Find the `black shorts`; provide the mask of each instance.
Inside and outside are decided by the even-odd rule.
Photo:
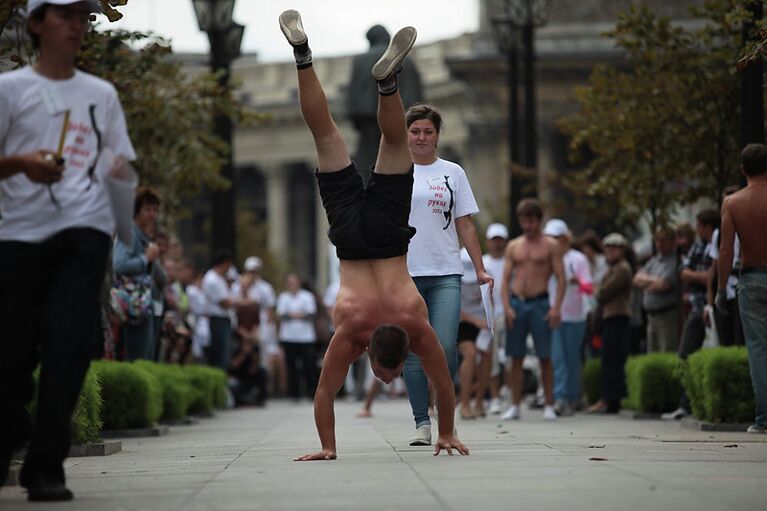
[[[480,331],[474,324],[464,321],[460,321],[458,329],[457,343],[469,341],[474,343]]]
[[[336,172],[315,172],[321,198],[330,224],[328,236],[336,248],[338,259],[350,260],[379,259],[402,256],[407,253],[409,242],[416,230],[408,224],[409,220],[413,182],[413,168],[408,173],[391,175],[372,173],[366,189],[354,163],[344,169]]]

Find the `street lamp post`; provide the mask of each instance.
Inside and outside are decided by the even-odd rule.
[[[765,135],[764,121],[763,76],[764,69],[761,57],[750,63],[741,73],[741,132],[740,141],[742,147],[750,143],[764,143]],[[757,25],[764,16],[764,8],[761,0],[753,0],[747,6],[752,17],[752,22],[744,24],[743,35],[744,44],[753,39]],[[741,185],[746,186],[745,175],[741,179]]]
[[[206,32],[209,38],[211,59],[210,64],[213,71],[219,73],[218,84],[225,88],[229,88],[230,66],[232,61],[240,55],[240,48],[245,26],[233,22],[232,18],[235,0],[192,0],[200,30]],[[236,177],[233,166],[232,147],[232,122],[228,116],[219,114],[214,121],[214,129],[217,136],[227,144],[229,150],[221,169],[221,175],[231,183],[227,189],[214,191],[211,195],[212,215],[212,236],[211,243],[212,253],[225,249],[236,257],[236,232],[235,203]]]
[[[537,123],[536,118],[534,48],[534,30],[547,22],[552,0],[503,0],[503,13],[493,18],[495,36],[500,50],[508,55],[509,91],[509,136],[510,157],[512,164],[519,163],[530,169],[537,167]],[[522,133],[525,143],[524,159],[520,159],[519,153],[518,87],[517,32],[521,32],[524,66],[524,129]],[[516,219],[516,207],[522,197],[521,186],[524,178],[512,169],[510,184],[510,225],[513,236],[519,234],[521,230]]]

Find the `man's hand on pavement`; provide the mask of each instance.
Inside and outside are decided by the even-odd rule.
[[[308,454],[294,458],[294,461],[303,461],[326,460],[334,460],[337,458],[336,451],[328,449],[323,449],[322,451],[310,454]]]
[[[439,455],[442,449],[445,449],[449,455],[453,455],[452,448],[462,455],[469,455],[470,453],[468,448],[458,440],[457,436],[451,435],[440,435],[436,441],[434,454],[435,456]]]

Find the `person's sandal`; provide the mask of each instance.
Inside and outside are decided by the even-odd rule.
[[[375,80],[379,82],[386,80],[393,74],[397,72],[402,62],[411,50],[415,42],[417,35],[415,27],[404,27],[393,36],[385,52],[372,69],[372,75]]]

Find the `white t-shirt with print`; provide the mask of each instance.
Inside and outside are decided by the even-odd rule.
[[[573,276],[577,277],[581,284],[593,286],[590,264],[586,256],[581,252],[570,248],[563,256],[563,260],[565,284],[565,293],[561,307],[561,321],[566,322],[580,322],[586,320],[588,308],[585,300],[586,294],[581,290],[580,285],[570,282]],[[557,283],[556,275],[552,275],[549,280],[548,288],[550,305],[553,306],[556,299]]]
[[[423,276],[463,275],[458,236],[455,226],[455,219],[465,216],[478,214],[479,210],[469,182],[462,167],[454,163],[439,158],[430,165],[414,165],[414,180],[409,221],[410,225],[416,228],[416,233],[410,242],[407,259],[409,271],[412,277]]]
[[[135,153],[127,133],[124,114],[115,89],[110,83],[84,72],[76,71],[73,77],[65,80],[51,80],[37,73],[30,65],[19,70],[0,74],[0,156],[13,156],[43,150],[58,151],[66,109],[70,111],[63,148],[65,167],[62,180],[49,186],[33,182],[22,172],[0,181],[0,240],[39,242],[64,229],[75,227],[90,227],[111,235],[115,225],[108,197],[101,182],[95,174],[89,175],[98,153],[97,135],[101,134],[101,148],[107,148],[128,160],[135,160]],[[51,200],[51,192],[60,205]]]
[[[220,306],[220,302],[224,300],[232,297],[229,286],[225,278],[212,269],[210,269],[205,274],[202,280],[202,288],[207,300],[207,316],[218,317],[231,318],[230,311]]]
[[[286,342],[311,343],[316,340],[313,317],[317,312],[316,300],[313,294],[308,291],[302,289],[294,294],[287,291],[281,293],[278,297],[276,310],[281,319],[279,331],[279,336],[280,340]],[[301,313],[309,316],[302,319],[294,319],[285,317],[296,313]]]

